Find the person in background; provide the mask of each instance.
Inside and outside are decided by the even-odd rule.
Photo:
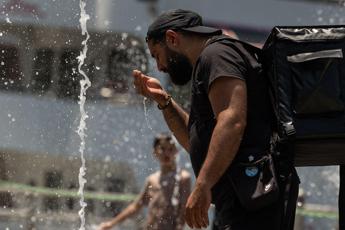
[[[121,223],[121,222],[139,212],[144,206],[148,206],[148,213],[144,228],[146,230],[183,230],[185,223],[185,207],[187,199],[190,193],[191,181],[190,173],[183,169],[178,170],[175,159],[178,152],[175,144],[171,136],[166,134],[159,134],[154,138],[153,147],[153,154],[160,164],[160,170],[147,177],[143,190],[135,200],[121,212],[111,220],[101,223],[98,230],[108,230]]]

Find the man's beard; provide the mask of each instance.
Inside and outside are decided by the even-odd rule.
[[[186,56],[182,54],[176,52],[166,47],[166,53],[168,58],[167,63],[167,68],[166,72],[168,73],[170,77],[172,82],[177,85],[184,85],[188,83],[191,80],[193,68],[190,62]]]

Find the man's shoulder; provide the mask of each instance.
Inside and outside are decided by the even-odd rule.
[[[218,57],[222,59],[225,57],[236,57],[240,55],[241,50],[237,47],[242,46],[240,43],[235,40],[227,40],[223,37],[224,40],[220,39],[222,38],[220,36],[219,40],[213,38],[211,38],[211,42],[205,47],[200,56],[201,60],[205,61],[209,60],[213,60]],[[213,42],[212,39],[214,40]]]
[[[161,171],[157,171],[151,174],[147,177],[147,181],[150,183],[154,182],[159,180],[160,172]]]
[[[221,42],[219,42],[215,41],[217,42],[212,42],[212,43],[207,45],[204,49],[201,54],[201,56],[207,56],[217,54],[219,54],[220,51],[224,51],[228,49],[229,47],[225,44]]]
[[[191,175],[187,170],[183,169],[181,171],[181,176],[182,180],[189,180],[191,177]]]

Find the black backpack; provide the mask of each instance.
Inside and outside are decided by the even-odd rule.
[[[345,51],[345,26],[312,26],[308,27],[274,27],[265,43],[262,52],[261,61],[269,81],[272,103],[276,121],[276,131],[275,140],[276,152],[285,156],[285,158],[296,166],[319,166],[345,164],[345,61],[344,57]]]
[[[345,26],[307,26],[302,27],[274,27],[271,32],[262,50],[245,42],[223,36],[217,40],[224,39],[241,43],[249,52],[256,54],[258,66],[258,71],[263,71],[263,80],[267,81],[272,108],[272,124],[273,130],[272,151],[279,161],[288,168],[292,166],[308,166],[345,165],[345,61],[344,57],[345,51]]]

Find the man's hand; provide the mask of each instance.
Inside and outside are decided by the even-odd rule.
[[[134,70],[133,72],[134,82],[134,86],[137,92],[142,95],[151,99],[157,102],[158,104],[163,105],[166,103],[167,96],[168,96],[167,92],[165,92],[160,82],[156,79],[143,74],[142,72],[138,70]]]
[[[105,222],[101,223],[98,229],[99,230],[110,230],[113,226],[112,222],[108,221],[109,222]]]
[[[211,202],[211,189],[205,185],[197,183],[193,191],[189,197],[187,201],[186,208],[186,223],[192,228],[205,228],[209,225],[208,214],[208,210],[210,206]]]

